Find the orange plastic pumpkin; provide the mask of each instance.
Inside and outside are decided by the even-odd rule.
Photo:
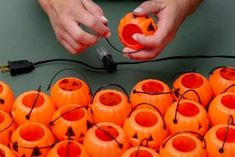
[[[159,153],[160,157],[207,157],[206,149],[205,149],[201,140],[200,140],[194,135],[190,133],[180,133],[169,137],[165,141],[161,146],[160,152]],[[214,156],[208,156],[211,157],[216,157]]]
[[[193,131],[198,133],[202,135],[204,135],[208,129],[209,125],[209,121],[207,113],[203,106],[198,103],[198,102],[190,100],[182,99],[181,101],[175,102],[169,107],[166,113],[164,118],[170,134],[174,134],[179,132],[188,131]]]
[[[129,103],[128,96],[120,91],[111,89],[101,90],[103,88],[100,88],[94,95],[94,96],[91,102],[90,106],[92,110],[94,121],[95,123],[102,122],[111,122],[116,124],[122,126],[124,121],[129,113],[131,109],[131,104]]]
[[[119,126],[113,123],[106,122],[102,122],[95,125],[90,129],[88,131],[85,137],[84,141],[84,145],[89,155],[93,157],[120,157],[123,152],[128,148],[128,141],[125,133],[123,129]]]
[[[19,126],[13,133],[11,139],[11,148],[17,156],[24,157],[30,157],[35,156],[42,157],[46,156],[46,155],[55,142],[53,136],[51,132],[47,127],[42,124],[34,122],[28,122]]]
[[[157,26],[154,21],[150,16],[136,16],[131,13],[129,13],[123,17],[120,22],[118,28],[118,34],[121,41],[125,46],[133,49],[136,50],[142,49],[144,46],[140,44],[136,41],[133,39],[132,35],[136,33],[141,34],[148,36],[149,35],[153,35],[157,29]]]
[[[69,141],[65,140],[67,141],[62,141],[58,143],[51,149],[47,155],[47,157],[89,157],[84,147],[79,143],[75,141],[67,140]]]
[[[211,86],[212,86],[213,96],[215,96],[222,93],[226,91],[229,92],[235,92],[235,68],[233,67],[221,67],[217,68],[213,71],[212,71],[210,76],[209,79]]]
[[[9,112],[11,111],[14,100],[14,95],[12,90],[5,82],[1,81],[0,82],[0,110],[4,110],[5,112]]]
[[[0,157],[15,157],[14,153],[6,146],[2,144],[0,144]]]
[[[148,143],[148,145],[147,146],[151,148],[158,149],[161,144],[168,134],[167,128],[163,118],[159,110],[154,110],[153,108],[147,107],[145,106],[149,104],[144,103],[139,105],[146,105],[144,106],[138,106],[138,108],[131,113],[130,117],[125,120],[123,127],[129,139],[131,145],[136,146],[140,145],[142,140],[147,139]]]
[[[48,125],[51,119],[52,115],[55,111],[55,107],[49,96],[42,92],[38,91],[27,91],[17,97],[13,105],[12,111],[12,115],[18,125],[22,124],[26,122],[36,122],[41,123],[45,125]]]
[[[213,127],[206,133],[205,138],[207,145],[207,149],[208,157],[231,157],[235,156],[235,126],[231,125],[227,126],[226,124],[220,124]]]
[[[213,125],[221,124],[225,124],[230,116],[232,116],[234,120],[235,118],[235,93],[227,92],[229,93],[225,93],[217,95],[212,101],[209,106],[208,112],[210,123],[210,125],[215,126]]]
[[[159,80],[151,79],[147,79],[137,83],[133,89],[130,95],[130,101],[133,106],[135,106],[141,103],[147,103],[152,104],[158,108],[163,115],[164,115],[167,109],[173,102],[173,98],[171,90],[168,86],[168,85],[163,82]]]
[[[10,137],[11,133],[15,128],[14,120],[11,118],[9,114],[4,111],[0,110],[0,142],[1,144],[8,145],[10,141]]]
[[[134,147],[130,148],[123,153],[121,157],[159,157],[158,153],[154,152],[156,151],[152,149],[147,147],[139,146],[141,147]]]
[[[59,140],[74,139],[72,140],[82,141],[86,133],[89,128],[88,127],[89,121],[91,121],[91,116],[89,115],[87,110],[79,105],[71,104],[72,105],[67,105],[63,106],[56,111],[53,115],[52,121],[50,123],[50,127],[55,137]]]
[[[205,107],[209,102],[211,100],[212,94],[212,90],[209,82],[205,77],[198,73],[193,72],[190,72],[183,74],[174,81],[173,86],[176,100],[184,94],[184,98],[193,100],[198,102]],[[186,91],[191,91],[186,93],[185,93]]]
[[[91,95],[89,87],[85,82],[80,79],[73,77],[67,77],[62,79],[61,79],[54,84],[51,89],[50,94],[52,100],[55,104],[57,108],[58,108],[64,105],[71,104],[77,104],[82,106],[86,106],[88,105],[91,98]]]

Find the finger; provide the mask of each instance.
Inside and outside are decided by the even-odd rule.
[[[94,35],[88,33],[81,29],[81,28],[76,22],[72,21],[67,21],[63,23],[63,26],[65,30],[76,42],[91,46],[95,44],[96,44],[98,37]]]
[[[98,34],[104,37],[108,37],[107,38],[111,36],[111,33],[108,27],[104,24],[100,18],[98,18],[87,11],[86,10],[80,11],[79,15],[78,13],[77,15],[77,19],[76,20],[83,24]]]
[[[62,40],[60,41],[62,45],[63,45],[66,50],[73,54],[76,54],[77,53],[75,49],[66,41],[64,40]]]
[[[147,15],[145,14],[152,13],[156,13],[160,11],[163,7],[163,4],[157,1],[149,1],[151,0],[147,1],[144,2],[133,11],[134,14],[140,16]]]

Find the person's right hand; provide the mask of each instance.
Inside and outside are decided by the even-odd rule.
[[[38,0],[41,6],[48,15],[52,25],[54,31],[57,38],[66,49],[73,54],[77,54],[90,46],[95,45],[100,35],[101,37],[109,37],[111,34],[109,29],[107,25],[108,20],[105,17],[101,8],[91,0]],[[83,24],[94,32],[94,34],[89,33],[83,30],[78,24]]]

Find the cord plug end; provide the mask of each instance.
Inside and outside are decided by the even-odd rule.
[[[112,72],[116,71],[117,67],[117,66],[113,59],[111,53],[110,55],[104,47],[100,47],[98,48],[97,49],[97,50],[99,58],[103,63],[104,68],[106,68],[107,72]]]
[[[15,76],[21,74],[30,72],[34,70],[34,68],[35,68],[33,63],[28,61],[29,60],[19,60],[15,61],[8,61],[8,65],[6,65],[0,66],[0,70],[2,73],[6,73],[8,72],[12,75],[10,76]]]

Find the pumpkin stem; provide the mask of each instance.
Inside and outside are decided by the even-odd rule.
[[[153,107],[160,115],[163,122],[163,127],[166,131],[167,127],[165,121],[162,114],[157,107],[149,103],[142,103],[138,104],[134,107],[133,107],[131,111],[127,117],[130,117],[133,112],[140,106],[145,105]]]
[[[234,125],[233,119],[232,115],[229,115],[228,122],[227,123],[226,132],[224,138],[223,143],[220,149],[219,148],[219,153],[224,153],[224,147],[227,140],[229,131],[229,127],[230,125]]]
[[[55,74],[54,75],[48,85],[47,90],[48,91],[49,91],[54,80],[59,74],[65,71],[73,71],[77,73],[84,78],[89,86],[90,86],[89,82],[87,80],[89,79],[86,79],[85,75],[76,69],[72,68],[65,68],[59,71]]]
[[[225,93],[226,92],[233,87],[235,87],[235,84],[233,84],[229,86],[221,93]]]
[[[202,148],[206,148],[207,146],[206,142],[204,138],[205,137],[200,134],[196,132],[192,131],[182,131],[184,132],[179,132],[173,135],[172,135],[166,140],[165,141],[162,145],[162,148],[164,148],[168,141],[174,137],[174,136],[185,133],[188,133],[197,135],[197,138],[204,143],[204,147]]]
[[[184,95],[190,92],[191,92],[195,93],[198,98],[200,105],[201,103],[201,99],[199,95],[195,90],[191,89],[190,89],[186,91],[181,95],[180,94],[179,91],[180,90],[175,89],[177,90],[174,90],[178,92],[177,94],[179,94],[180,96],[179,100],[178,100],[176,108],[175,115],[173,121],[174,125],[175,124],[179,121],[177,121],[177,116],[178,110],[180,103],[183,98],[185,99]]]
[[[129,97],[128,93],[124,87],[118,84],[112,83],[110,84],[108,84],[104,85],[97,89],[92,98],[90,102],[92,104],[95,97],[98,92],[107,87],[112,86],[116,87],[122,90],[127,97],[129,98]]]

